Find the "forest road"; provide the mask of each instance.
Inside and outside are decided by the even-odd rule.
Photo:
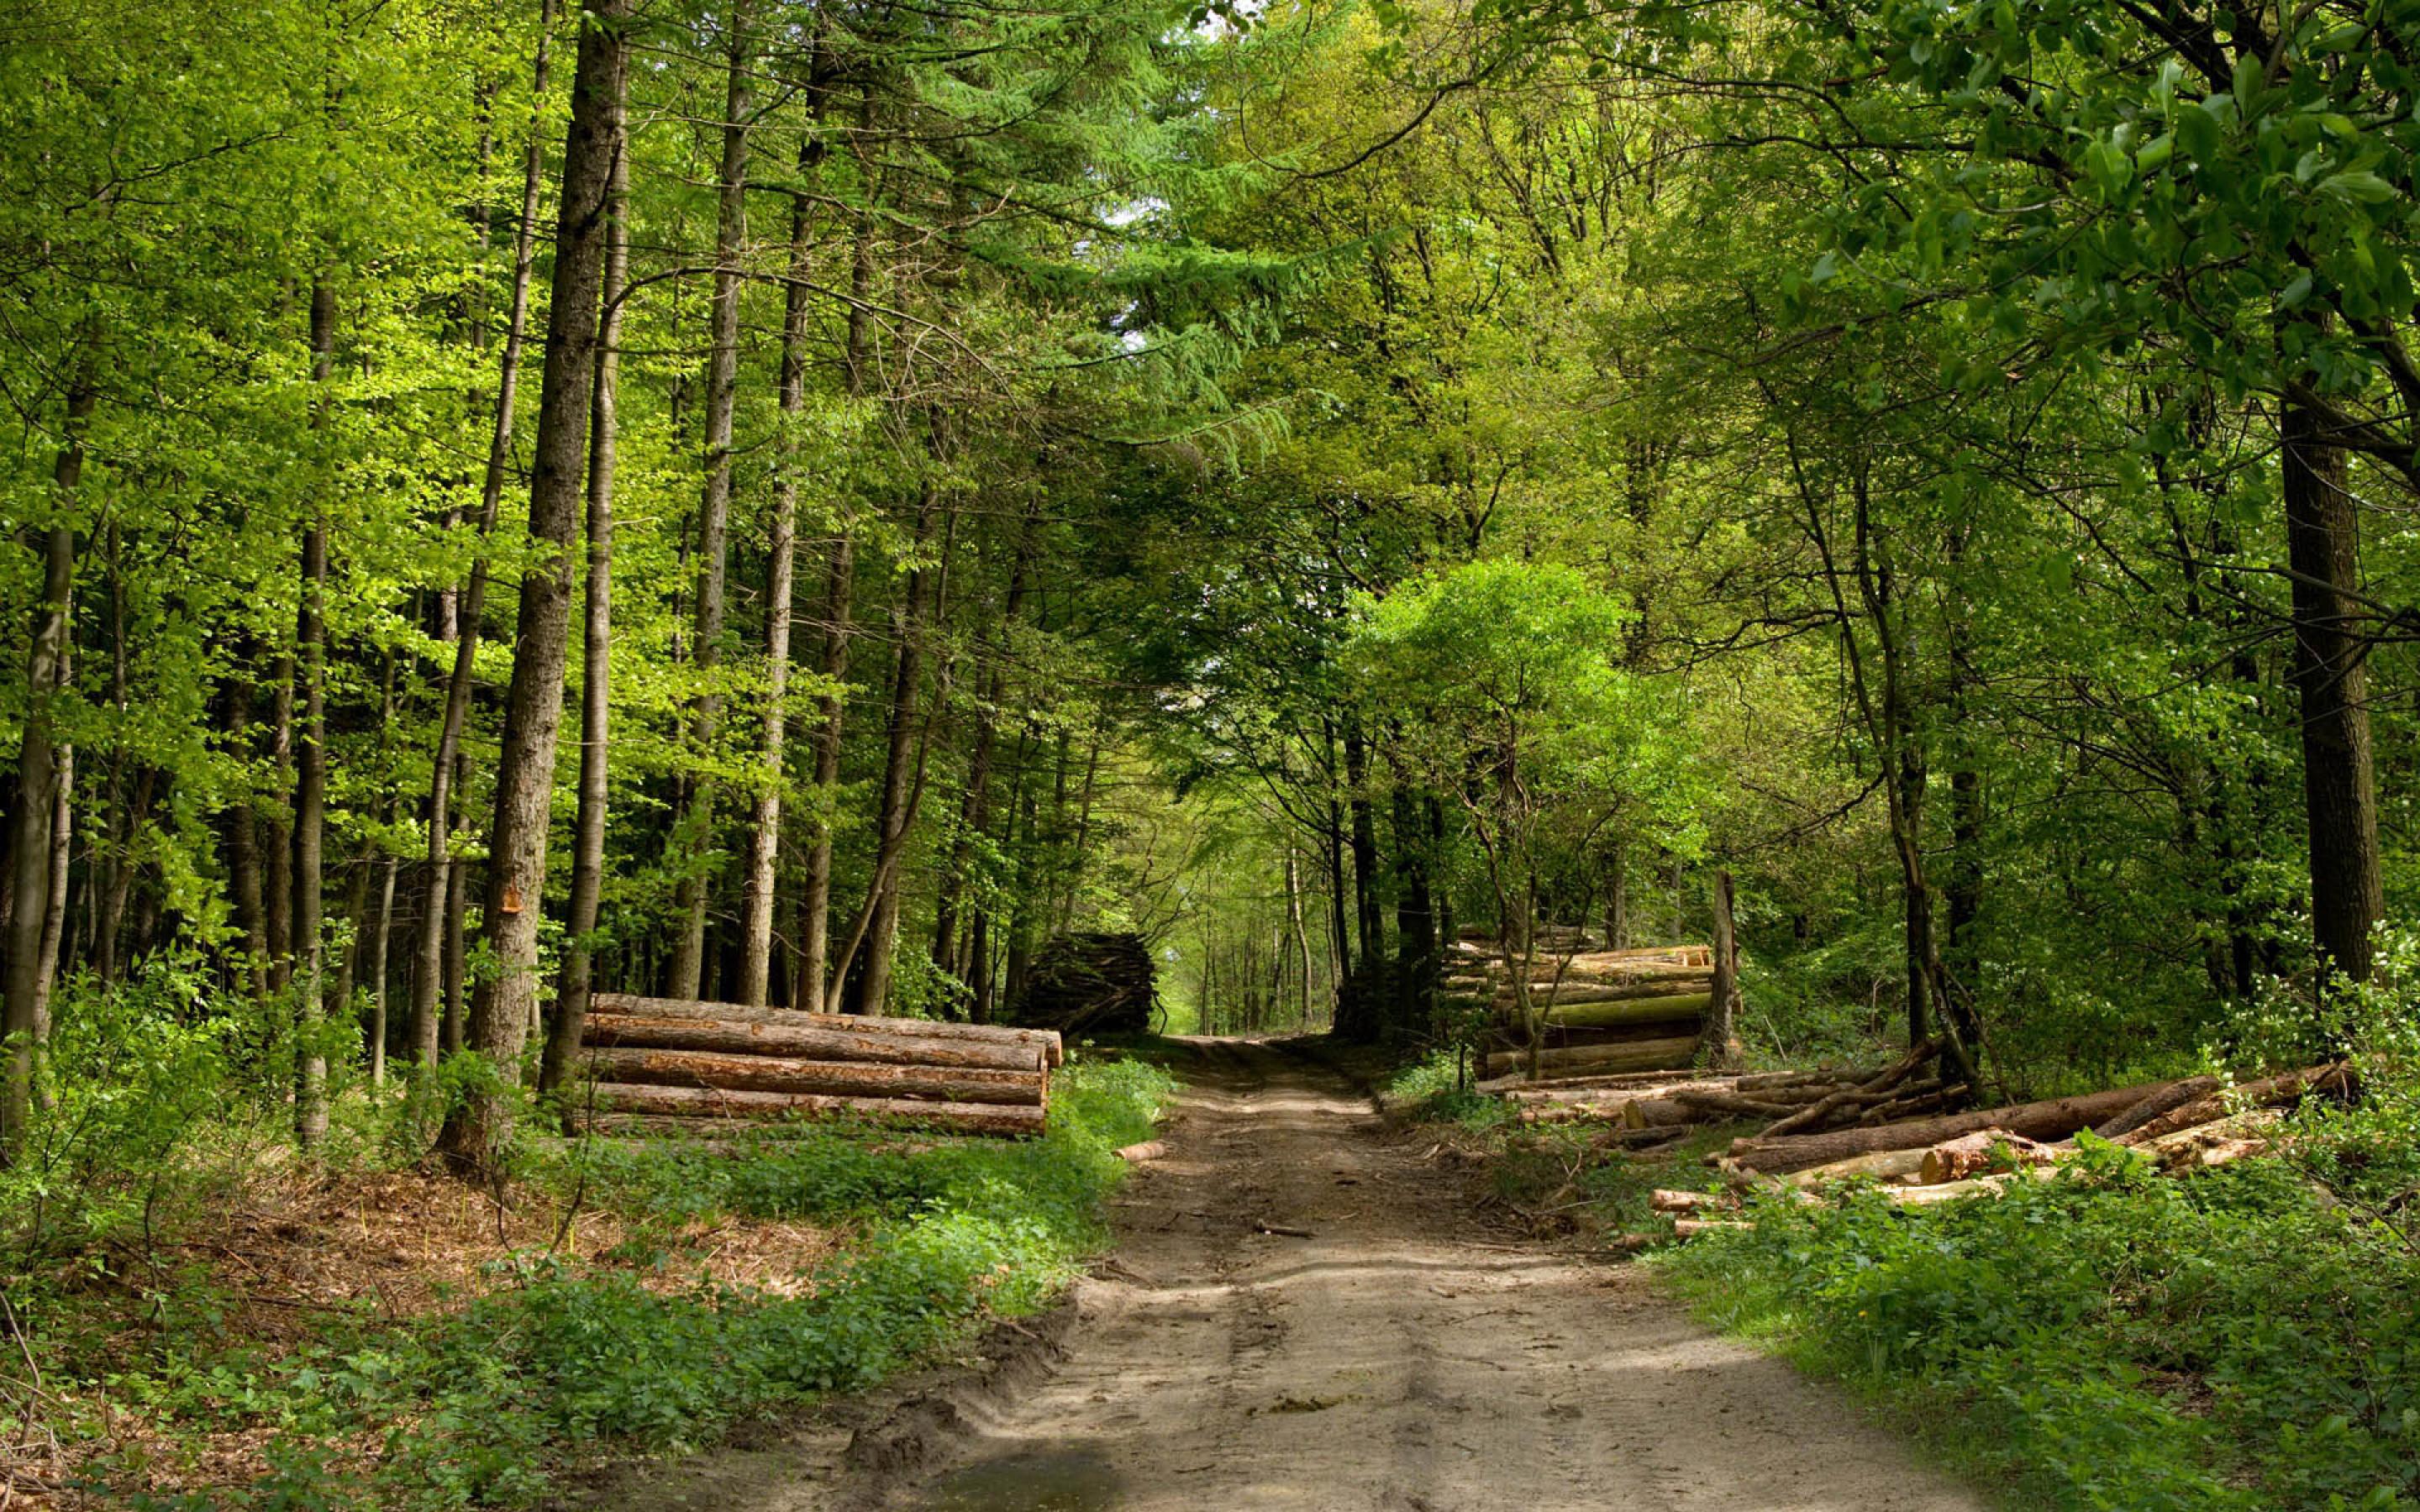
[[[1830,1388],[1706,1331],[1650,1288],[1637,1270],[1500,1242],[1471,1211],[1458,1177],[1423,1161],[1424,1145],[1388,1138],[1366,1100],[1332,1071],[1267,1044],[1207,1040],[1164,1135],[1168,1155],[1140,1168],[1116,1199],[1116,1255],[1080,1286],[1060,1359],[1021,1388],[953,1411],[940,1453],[909,1476],[726,1464],[673,1504],[761,1512],[888,1507],[953,1512],[1194,1512],[1203,1509],[1382,1509],[1386,1512],[1535,1512],[1569,1508],[1979,1512],[1987,1504],[1927,1467]]]

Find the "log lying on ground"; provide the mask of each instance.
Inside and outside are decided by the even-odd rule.
[[[598,1048],[583,1052],[583,1059],[598,1081],[617,1084],[883,1099],[910,1099],[1040,1106],[1047,1101],[1047,1073],[1037,1065],[1028,1070],[923,1066],[808,1060],[779,1057],[642,1048]]]
[[[1704,1210],[1714,1210],[1728,1205],[1720,1195],[1688,1190],[1656,1189],[1651,1193],[1650,1209],[1654,1211],[1671,1213],[1693,1213]]]
[[[2000,1128],[2039,1141],[2059,1140],[2115,1116],[2165,1084],[2149,1084],[2084,1095],[1826,1133],[1734,1140],[1729,1154],[1742,1164],[1770,1174],[1782,1174],[1879,1150],[1925,1148],[1979,1130]]]
[[[1829,1181],[1864,1178],[1883,1181],[1919,1175],[1927,1152],[1923,1148],[1878,1151],[1855,1156],[1791,1173],[1786,1179],[1792,1187],[1808,1188]]]
[[[999,1134],[1039,1134],[1045,1130],[1044,1107],[891,1099],[848,1098],[806,1094],[660,1086],[597,1083],[592,1089],[595,1111],[607,1115],[661,1116],[681,1120],[706,1119],[726,1120],[861,1116],[917,1123],[954,1133]],[[624,1119],[611,1126],[627,1130],[632,1126]]]
[[[2196,1101],[2218,1089],[2221,1084],[2218,1077],[2205,1075],[2189,1078],[2167,1085],[2093,1130],[2094,1134],[2102,1139],[2117,1140],[2188,1103]]]
[[[789,1057],[811,1060],[1035,1071],[1044,1065],[1044,1049],[1032,1041],[833,1030],[802,1024],[595,1011],[585,1020],[584,1042],[591,1045]]]
[[[592,1013],[659,1017],[682,1017],[804,1026],[864,1035],[900,1035],[996,1042],[1007,1041],[1031,1044],[1042,1051],[1049,1066],[1056,1067],[1063,1062],[1063,1040],[1055,1030],[966,1024],[863,1015],[812,1013],[784,1009],[755,1009],[735,1004],[651,997],[621,994],[597,994],[592,1000]]]
[[[1537,984],[1531,992],[1532,1006],[1550,1005],[1555,1008],[1630,1002],[1668,997],[1710,996],[1712,974],[1699,972],[1675,978],[1617,983],[1568,980],[1559,985]],[[1501,1012],[1511,1010],[1515,998],[1509,990],[1494,990],[1486,994],[1489,1002]],[[1476,1000],[1478,993],[1464,994],[1466,1000]]]
[[[1633,1043],[1544,1051],[1538,1055],[1541,1076],[1603,1071],[1664,1069],[1686,1064],[1695,1055],[1698,1041],[1692,1036],[1637,1041]],[[1484,1067],[1491,1076],[1527,1072],[1529,1063],[1527,1051],[1490,1053]]]
[[[1928,1148],[1923,1153],[1918,1170],[1922,1186],[1961,1180],[1986,1172],[2004,1160],[2023,1165],[2047,1165],[2055,1158],[2044,1145],[2001,1128],[1994,1127],[1962,1135]]]
[[[1681,1240],[1692,1239],[1707,1233],[1729,1230],[1752,1230],[1756,1226],[1751,1222],[1741,1220],[1704,1220],[1683,1217],[1674,1219],[1674,1238]]]
[[[1704,1014],[1711,1003],[1711,994],[1700,993],[1692,995],[1662,995],[1614,1001],[1575,1003],[1559,996],[1538,1011],[1547,1025],[1575,1027],[1602,1027],[1638,1024],[1694,1021]],[[1506,1016],[1517,1030],[1517,1014]]]
[[[2358,1083],[2349,1063],[2331,1063],[2245,1083],[2233,1088],[2188,1102],[2128,1133],[2118,1142],[2132,1145],[2153,1141],[2164,1134],[2213,1121],[2240,1108],[2270,1106],[2298,1102],[2306,1095],[2350,1096]]]
[[[1912,1047],[1900,1060],[1879,1072],[1836,1089],[1831,1096],[1779,1120],[1763,1131],[1761,1137],[1778,1137],[1784,1134],[1823,1129],[1841,1110],[1854,1105],[1861,1112],[1872,1105],[1865,1101],[1869,1094],[1887,1091],[1901,1085],[1938,1053],[1937,1042],[1928,1039]]]
[[[1595,1092],[1624,1091],[1700,1078],[1704,1073],[1686,1068],[1669,1068],[1659,1070],[1595,1074],[1559,1079],[1551,1084],[1530,1082],[1522,1074],[1491,1077],[1474,1084],[1474,1090],[1483,1094],[1532,1095],[1557,1098]]]

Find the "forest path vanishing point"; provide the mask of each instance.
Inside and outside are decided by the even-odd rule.
[[[617,1506],[777,1512],[887,1507],[955,1512],[1193,1512],[1197,1509],[1384,1509],[1388,1512],[1528,1512],[1603,1507],[1823,1512],[1978,1512],[1986,1504],[1930,1470],[1831,1388],[1706,1331],[1649,1287],[1637,1270],[1500,1242],[1471,1211],[1457,1178],[1424,1162],[1422,1144],[1388,1141],[1367,1101],[1332,1072],[1268,1044],[1206,1040],[1163,1136],[1168,1155],[1139,1169],[1116,1202],[1117,1249],[1078,1288],[1057,1360],[1014,1385],[941,1410],[915,1473],[849,1468],[832,1430],[768,1448],[709,1455],[615,1500]],[[932,1397],[915,1397],[902,1411],[932,1412]]]

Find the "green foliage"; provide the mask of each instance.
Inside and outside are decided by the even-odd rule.
[[[2420,1391],[2409,1367],[2420,1344],[2408,1297],[2420,1273],[2411,1248],[2387,1226],[2353,1213],[2275,1160],[2254,1160],[2182,1180],[2149,1178],[2136,1158],[2105,1146],[2055,1180],[2020,1183],[2003,1198],[1906,1211],[1849,1185],[1823,1210],[1773,1201],[1754,1207],[1755,1229],[1711,1234],[1659,1258],[1664,1271],[1712,1321],[1773,1341],[1808,1366],[1853,1380],[1903,1409],[1953,1458],[2047,1505],[2080,1509],[2420,1505]]]
[[[396,1327],[356,1319],[272,1364],[228,1355],[210,1365],[202,1340],[161,1342],[157,1376],[120,1383],[192,1427],[270,1427],[292,1452],[270,1481],[209,1502],[217,1506],[442,1508],[529,1504],[549,1490],[551,1464],[603,1452],[672,1452],[707,1443],[737,1417],[823,1393],[864,1387],[956,1338],[978,1318],[1028,1313],[1047,1302],[1102,1235],[1100,1200],[1126,1168],[1111,1151],[1146,1135],[1172,1083],[1140,1062],[1071,1063],[1055,1080],[1050,1134],[1030,1143],[954,1140],[839,1126],[804,1128],[739,1153],[602,1144],[565,1155],[564,1180],[584,1161],[594,1194],[666,1227],[716,1216],[810,1217],[850,1224],[851,1242],[799,1292],[763,1291],[524,1256],[464,1308]],[[371,1443],[347,1450],[364,1425],[381,1426]]]

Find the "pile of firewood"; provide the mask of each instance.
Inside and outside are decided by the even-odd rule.
[[[1684,1067],[1693,1059],[1712,997],[1714,971],[1712,948],[1699,946],[1593,950],[1576,934],[1538,941],[1528,972],[1529,1011],[1536,1024],[1524,1023],[1512,976],[1497,946],[1485,940],[1461,940],[1447,950],[1440,993],[1447,1005],[1485,1009],[1489,1018],[1485,1069],[1488,1076],[1526,1075],[1530,1068],[1531,1028],[1539,1033],[1535,1077],[1540,1081]]]
[[[1876,1103],[1851,1122],[1841,1121],[1888,1072],[1860,1080],[1838,1073],[1796,1073],[1826,1080],[1796,1080],[1789,1073],[1730,1078],[1726,1091],[1708,1093],[1702,1081],[1610,1090],[1592,1105],[1532,1099],[1532,1108],[1601,1107],[1618,1092],[1622,1096],[1611,1142],[1629,1145],[1675,1137],[1691,1124],[1731,1121],[1759,1103],[1798,1105],[1756,1134],[1739,1138],[1708,1161],[1729,1178],[1727,1194],[1657,1193],[1658,1210],[1689,1214],[1739,1206],[1739,1195],[1762,1188],[1808,1194],[1831,1181],[1863,1177],[1883,1183],[1892,1201],[1909,1207],[1996,1194],[2017,1181],[2048,1174],[2076,1155],[2081,1132],[2144,1151],[2164,1172],[2180,1173],[2223,1165],[2273,1149],[2288,1111],[2305,1098],[2349,1099],[2358,1089],[2350,1066],[2332,1063],[2227,1086],[2208,1075],[1992,1108],[1875,1119]],[[1683,1237],[1720,1223],[1693,1217],[1681,1227]],[[1895,1068],[1906,1087],[1911,1057]],[[1810,1088],[1833,1088],[1807,1102]]]
[[[730,1121],[859,1115],[973,1134],[1037,1134],[1046,1125],[1049,1069],[1062,1061],[1061,1037],[1049,1030],[747,1008],[737,1005],[599,994],[592,1001],[582,1038],[582,1070],[592,1079],[582,1102],[587,1126],[602,1134],[668,1134],[728,1128]]]
[[[1037,955],[1013,1012],[1019,1024],[1050,1028],[1068,1035],[1147,1032],[1156,1004],[1155,962],[1143,938],[1130,933],[1083,933],[1060,936],[1048,942]]]

